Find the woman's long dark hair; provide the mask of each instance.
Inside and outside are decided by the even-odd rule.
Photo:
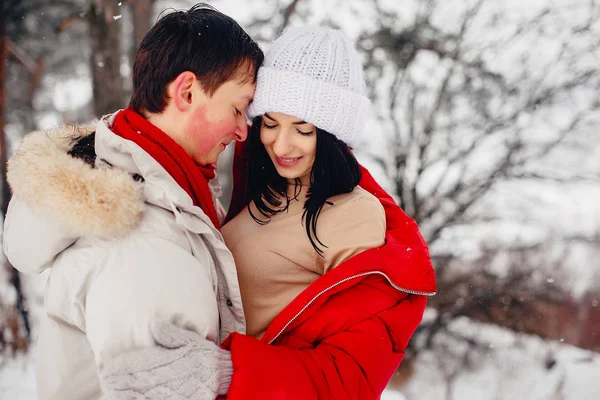
[[[302,217],[308,238],[316,252],[322,256],[323,252],[319,246],[328,247],[318,239],[316,232],[317,221],[321,211],[328,198],[340,194],[351,192],[359,183],[361,179],[361,173],[359,164],[348,145],[333,135],[317,127],[316,150],[315,160],[310,175],[310,183]],[[262,217],[254,215],[249,203],[248,209],[253,219],[260,224],[267,224],[272,216],[286,209],[289,204],[288,190],[289,184],[287,179],[279,175],[260,139],[260,131],[263,117],[259,116],[254,119],[248,135],[248,150],[250,155],[248,189],[249,200],[252,200]],[[300,180],[296,179],[294,191],[296,197],[299,193],[300,187]],[[282,204],[281,198],[287,199],[285,204]]]

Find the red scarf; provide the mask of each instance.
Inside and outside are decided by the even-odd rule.
[[[198,166],[182,147],[165,133],[133,110],[128,108],[118,113],[115,119],[112,131],[119,136],[137,144],[162,166],[179,185],[192,198],[194,205],[199,206],[219,230],[220,227],[217,214],[208,182],[215,177],[214,166]]]

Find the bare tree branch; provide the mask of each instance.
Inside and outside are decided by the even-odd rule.
[[[288,26],[291,16],[295,13],[296,9],[297,6],[300,0],[292,0],[291,4],[284,9],[283,16],[283,20],[278,30],[278,34],[279,33],[283,32],[286,27]]]

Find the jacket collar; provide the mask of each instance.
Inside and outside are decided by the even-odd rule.
[[[187,193],[161,165],[136,143],[127,140],[113,133],[110,128],[114,122],[117,112],[102,119],[96,128],[96,136],[95,147],[97,155],[97,164],[106,163],[123,170],[132,175],[139,175],[144,178],[143,195],[146,202],[168,210],[184,211],[197,217],[211,227],[214,232],[219,233],[206,214],[198,207],[194,205],[192,199]],[[218,177],[209,182],[209,186],[214,198],[220,196],[220,187]]]
[[[37,213],[45,216],[73,237],[94,236],[105,238],[116,238],[125,236],[134,230],[142,220],[145,202],[170,210],[179,210],[196,216],[206,222],[214,231],[218,232],[200,208],[194,206],[190,197],[158,163],[137,145],[114,134],[110,131],[116,113],[95,122],[79,125],[69,124],[42,131],[35,131],[25,136],[18,148],[7,164],[7,178],[13,194]],[[95,164],[91,164],[69,154],[77,142],[95,132]],[[216,180],[210,184],[213,193],[218,192]],[[143,177],[144,182],[138,182],[131,177],[136,174]]]

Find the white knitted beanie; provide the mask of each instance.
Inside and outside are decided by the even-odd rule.
[[[247,113],[251,119],[269,112],[279,112],[294,116],[312,124],[334,135],[348,144],[352,144],[362,132],[370,102],[366,95],[362,66],[357,52],[350,40],[341,31],[322,27],[290,27],[274,42],[266,53],[264,63],[258,72],[256,92]]]

